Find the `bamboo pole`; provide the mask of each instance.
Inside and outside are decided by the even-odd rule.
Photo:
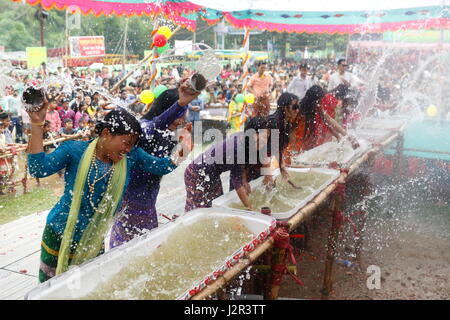
[[[450,155],[450,152],[446,151],[429,150],[423,149],[407,148],[403,148],[403,151],[419,152],[426,153],[430,153],[446,155]]]
[[[153,52],[152,52],[138,63],[133,69],[129,72],[111,88],[110,93],[114,93],[121,84],[127,79],[139,68],[144,64],[151,58],[153,57]],[[181,28],[179,25],[172,33],[172,36],[178,32]]]
[[[347,172],[341,172],[340,176],[332,183],[320,193],[309,203],[288,220],[289,233],[294,229],[315,211],[331,197],[331,193],[336,189],[338,183],[344,183],[349,175],[355,171],[374,154],[378,152],[388,145],[400,135],[395,133],[384,141],[369,150],[352,164]],[[272,247],[274,243],[274,238],[270,237],[262,243],[251,252],[245,258],[241,260],[217,279],[191,298],[193,300],[205,300],[222,288],[235,277],[251,264],[257,260],[261,255]],[[332,276],[331,274],[334,257],[326,262],[328,268],[324,280],[328,286],[332,288]],[[330,242],[335,237],[334,233],[329,238]],[[337,232],[332,227],[333,232]],[[331,242],[330,248],[333,243]]]
[[[243,62],[242,60],[243,73],[239,81],[243,81],[243,92],[244,94],[247,90],[248,83],[247,78],[248,73],[249,75],[249,47],[250,29],[247,27],[245,27],[245,33],[243,43],[244,53]],[[240,119],[241,123],[245,121],[246,117],[247,104],[245,101],[244,104],[241,114]]]
[[[403,159],[402,154],[403,156],[403,150],[404,140],[403,135],[399,135],[399,139],[397,140],[396,151],[396,157],[394,163],[394,174],[397,178],[397,179],[401,177],[402,173],[402,167]]]
[[[272,268],[271,265],[256,265],[252,267],[257,270],[258,270],[258,272],[264,273],[268,273],[272,272]],[[292,274],[296,275],[297,273],[297,267],[294,265],[291,265],[287,266],[287,268]]]
[[[63,142],[80,138],[82,136],[80,135],[74,135],[72,136],[64,137],[56,139],[44,141],[43,146],[46,146],[51,145],[57,143]],[[16,148],[16,152],[26,151],[28,147],[28,145],[26,144],[21,144]],[[7,153],[0,154],[0,159],[7,158],[14,156],[14,154],[10,152],[5,152]]]
[[[228,270],[226,272],[196,295],[191,298],[193,300],[203,300],[207,299],[218,290],[223,287],[231,280],[251,264],[255,261],[265,252],[272,247],[274,243],[274,238],[270,237],[258,246],[243,259],[238,262],[238,263]]]
[[[288,252],[286,247],[283,247],[283,241],[289,241],[289,234],[287,228],[280,227],[275,230],[276,239],[274,243],[274,247],[272,248],[271,283],[270,291],[269,291],[267,299],[270,300],[277,300],[279,296],[279,291],[281,287],[282,278],[284,274],[284,270],[280,268],[285,265]]]
[[[126,17],[126,22],[124,34],[124,38],[123,47],[124,45],[123,52],[123,68],[125,71],[126,57],[127,41],[128,31],[129,21],[129,17]]]
[[[336,214],[340,211],[343,211],[343,203],[345,197],[340,195],[334,194],[332,202],[332,210],[333,214],[331,218],[332,218],[332,225],[330,229],[330,233],[328,238],[327,249],[327,253],[325,265],[324,278],[322,293],[322,299],[327,299],[332,291],[333,285],[333,266],[335,258],[336,250],[336,244],[339,232],[336,218]]]

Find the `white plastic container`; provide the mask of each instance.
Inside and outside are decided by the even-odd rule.
[[[304,152],[292,158],[292,162],[297,165],[318,166],[327,166],[334,162],[336,162],[339,166],[344,167],[349,166],[353,160],[360,156],[370,148],[370,144],[366,140],[358,138],[360,146],[354,150],[351,145],[350,141],[346,140],[342,141],[339,144],[334,138],[333,141],[327,142],[312,149]]]
[[[181,295],[177,299],[188,299],[197,293],[213,280],[237,263],[247,252],[251,252],[254,248],[268,237],[271,231],[275,228],[276,222],[274,218],[257,213],[244,212],[240,211],[215,208],[207,208],[194,210],[161,227],[154,229],[148,233],[133,240],[81,265],[74,268],[39,285],[28,293],[24,298],[29,300],[78,299],[84,297],[97,288],[97,286],[107,281],[121,270],[131,260],[138,257],[147,256],[156,248],[165,241],[170,234],[176,230],[178,226],[187,226],[206,218],[217,217],[217,218],[238,217],[243,221],[245,225],[254,235],[253,240],[228,256],[224,258],[223,263],[213,270],[202,279],[198,279],[198,283]],[[212,247],[215,243],[209,243]]]
[[[292,209],[284,212],[274,212],[272,211],[271,215],[278,220],[284,220],[288,219],[298,212],[302,208],[310,201],[315,197],[323,190],[340,176],[340,172],[338,170],[322,168],[288,168],[288,172],[301,172],[299,173],[315,172],[328,175],[329,177],[320,187],[316,189],[301,200],[300,198]],[[233,190],[213,200],[213,207],[218,207],[231,209],[230,208],[231,203],[241,202],[235,190]],[[252,189],[256,188],[262,185],[263,180],[264,176],[250,182],[250,185]],[[274,173],[274,178],[280,174],[279,168]],[[247,210],[240,210],[243,212],[252,212]]]
[[[360,125],[361,128],[366,129],[376,129],[393,130],[400,129],[407,121],[406,119],[402,119],[396,118],[397,119],[387,118],[366,118]]]
[[[392,132],[387,130],[381,129],[371,129],[365,128],[367,129],[359,129],[355,130],[355,136],[360,137],[373,143],[378,143],[382,142],[387,139],[391,134],[392,136]]]

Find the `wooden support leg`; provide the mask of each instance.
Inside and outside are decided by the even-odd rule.
[[[287,226],[283,227],[276,228],[274,235],[275,241],[274,246],[272,250],[271,279],[271,286],[270,291],[268,295],[268,300],[274,300],[278,299],[280,289],[283,276],[287,272],[287,267],[286,263],[288,256],[289,240],[290,240]]]
[[[286,259],[286,249],[280,248],[275,248],[274,246],[273,251],[273,262],[271,278],[271,286],[270,291],[267,298],[269,300],[277,300],[279,296],[279,291],[281,287],[281,283],[284,272],[276,268],[275,269],[275,265],[279,265],[284,263]]]
[[[403,134],[400,133],[398,137],[396,148],[396,156],[394,164],[394,176],[398,179],[402,176],[403,172],[403,156],[404,142],[404,138]]]
[[[345,193],[343,190],[345,190],[345,184],[339,184],[334,193],[333,194],[331,205],[332,215],[332,225],[331,227],[327,245],[327,254],[325,263],[324,280],[322,292],[322,299],[326,300],[329,296],[332,291],[333,283],[333,267],[335,258],[336,250],[336,245],[338,237],[340,227],[342,223],[342,216]]]
[[[25,165],[25,169],[24,178],[22,180],[23,190],[23,194],[26,194],[27,192],[27,186],[28,170],[28,166],[27,161]]]
[[[359,236],[356,241],[355,246],[355,255],[358,266],[361,266],[361,252],[363,244],[363,232],[365,223],[366,213],[365,211],[358,211],[353,214],[354,220],[358,221],[360,222],[359,227]]]

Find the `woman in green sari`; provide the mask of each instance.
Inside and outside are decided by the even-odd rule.
[[[62,197],[49,213],[41,244],[41,260],[38,281],[43,282],[54,276],[67,271],[70,265],[78,265],[101,254],[105,237],[111,226],[114,215],[118,209],[129,180],[130,170],[134,167],[158,175],[164,175],[174,170],[181,159],[187,155],[186,148],[178,148],[171,158],[160,158],[149,155],[143,149],[134,147],[141,131],[139,122],[129,113],[123,109],[119,108],[108,113],[102,122],[97,125],[99,137],[91,141],[68,141],[61,144],[54,152],[46,155],[43,151],[42,131],[48,104],[45,102],[43,108],[36,112],[29,112],[31,123],[31,138],[28,159],[30,174],[39,178],[47,177],[65,168],[65,189]],[[180,96],[179,103],[184,103],[193,98],[188,95]]]

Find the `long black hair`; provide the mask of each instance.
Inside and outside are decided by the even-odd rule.
[[[267,119],[263,117],[255,117],[250,119],[245,123],[244,134],[250,130],[257,131],[267,129],[265,130],[270,130]],[[256,158],[257,162],[256,165],[261,165],[259,155],[259,151],[254,144],[256,143],[251,140],[248,135],[244,135],[245,161],[246,164],[250,164],[250,149],[252,152],[256,152]]]
[[[142,131],[139,121],[130,113],[121,107],[117,107],[117,108],[107,113],[103,119],[97,122],[96,127],[96,133],[100,135],[103,129],[108,129],[111,134],[116,135],[134,134],[141,135]]]
[[[307,90],[303,99],[299,102],[300,113],[304,116],[306,121],[304,138],[308,137],[314,133],[316,122],[316,115],[318,111],[317,104],[321,101],[325,94],[323,88],[317,85],[313,85],[312,87]]]
[[[279,129],[279,147],[281,153],[285,149],[288,144],[289,140],[289,135],[291,131],[295,128],[295,124],[290,124],[286,122],[286,109],[291,107],[293,101],[296,100],[298,101],[299,99],[297,95],[290,93],[286,92],[281,94],[277,101],[277,109],[272,115],[268,116],[268,126],[272,129]]]
[[[342,100],[348,96],[349,92],[349,86],[345,84],[339,84],[336,88],[331,91],[331,92],[337,99]]]
[[[179,89],[169,89],[161,93],[158,97],[154,102],[152,106],[148,112],[144,115],[143,114],[142,119],[151,120],[155,117],[160,115],[166,111],[168,109],[179,99],[178,90]]]

